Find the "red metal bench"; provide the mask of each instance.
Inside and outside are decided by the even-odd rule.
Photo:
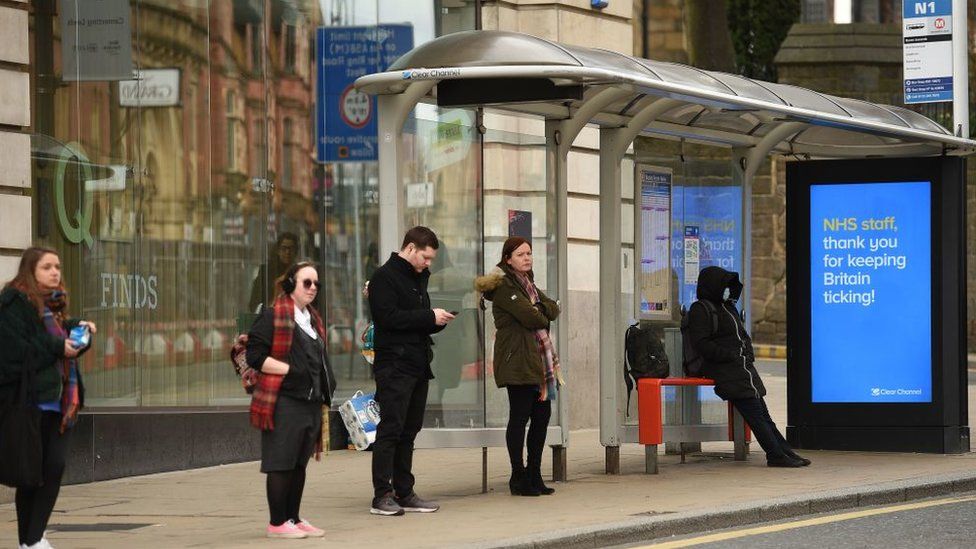
[[[645,448],[645,473],[655,475],[658,471],[657,457],[659,445],[666,442],[682,443],[707,441],[730,440],[734,442],[734,460],[741,461],[746,459],[751,432],[742,417],[729,401],[728,406],[728,424],[693,424],[665,425],[662,407],[663,386],[714,386],[714,381],[707,378],[691,378],[671,377],[662,379],[652,378],[644,378],[637,380],[638,401],[638,440]],[[684,453],[682,448],[682,461],[684,461]]]

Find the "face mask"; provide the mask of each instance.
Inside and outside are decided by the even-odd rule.
[[[723,294],[723,301],[726,301],[730,299],[730,290],[729,288],[725,288]]]

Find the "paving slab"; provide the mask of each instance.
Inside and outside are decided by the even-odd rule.
[[[682,465],[678,456],[659,455],[660,475],[644,475],[644,452],[638,444],[621,447],[621,475],[604,475],[604,451],[595,430],[572,432],[569,450],[569,482],[554,484],[556,495],[531,498],[510,496],[507,491],[508,465],[504,449],[489,450],[489,493],[481,493],[481,449],[418,450],[414,462],[418,493],[443,504],[439,513],[376,518],[368,513],[371,493],[370,454],[342,450],[310,465],[302,515],[328,532],[324,539],[275,541],[273,545],[316,546],[354,545],[412,547],[595,547],[736,524],[795,516],[829,509],[886,503],[972,489],[976,482],[976,454],[947,455],[817,451],[803,452],[814,464],[800,469],[767,468],[761,451],[754,451],[745,463],[731,460],[732,443],[705,443],[703,455],[691,455]],[[63,487],[52,521],[49,539],[58,548],[266,547],[271,542],[262,536],[267,520],[264,479],[253,462]],[[13,504],[0,505],[0,547],[16,547],[16,525]],[[785,424],[784,381],[772,375],[767,382],[774,419]]]

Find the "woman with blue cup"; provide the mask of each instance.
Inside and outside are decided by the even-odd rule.
[[[41,411],[42,471],[43,483],[39,486],[17,486],[15,496],[20,548],[51,548],[43,534],[59,493],[67,449],[67,436],[85,399],[82,378],[77,358],[90,347],[92,334],[97,333],[94,322],[68,318],[68,297],[62,282],[61,265],[58,253],[53,249],[34,247],[23,252],[16,276],[0,290],[0,408],[19,399],[20,379],[28,367],[33,373],[32,400]]]

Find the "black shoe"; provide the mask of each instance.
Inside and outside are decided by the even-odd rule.
[[[540,468],[530,468],[527,472],[531,486],[542,495],[552,495],[555,491],[554,489],[547,487],[544,483]]]
[[[529,477],[524,469],[513,470],[509,483],[511,495],[516,496],[538,496],[542,493],[536,489],[530,481]]]
[[[787,455],[775,458],[767,458],[767,466],[772,467],[793,468],[797,468],[805,466],[805,464],[801,459],[797,459]]]
[[[802,462],[802,466],[809,466],[812,462],[808,459],[799,455],[792,451],[791,451],[786,454],[792,458],[798,460]]]
[[[513,470],[509,482],[509,486],[511,495],[516,496],[521,494],[521,488],[524,481],[525,473],[524,469],[520,470]]]
[[[385,516],[399,516],[404,514],[404,510],[394,499],[390,493],[373,499],[370,511],[371,514]]]
[[[430,513],[435,512],[439,509],[439,505],[435,502],[422,500],[416,493],[413,493],[405,498],[396,498],[396,503],[406,512]]]

